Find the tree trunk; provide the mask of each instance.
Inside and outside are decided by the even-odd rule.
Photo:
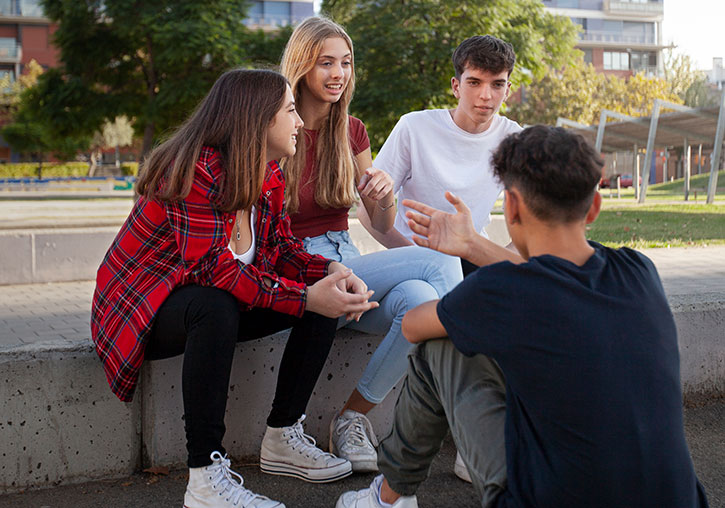
[[[146,156],[151,150],[152,146],[155,127],[155,122],[149,122],[145,127],[144,132],[142,149],[140,157],[140,161],[143,161]]]
[[[115,149],[115,165],[117,169],[120,169],[121,167],[120,152],[120,148],[118,144],[116,144]]]

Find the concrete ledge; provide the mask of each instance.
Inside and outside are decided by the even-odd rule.
[[[99,360],[88,344],[79,347],[40,351],[19,351],[0,355],[0,440],[3,444],[0,466],[0,492],[10,492],[27,488],[85,481],[89,479],[122,476],[132,473],[140,464],[138,451],[141,445],[140,424],[140,402],[124,405],[109,391]]]
[[[0,492],[5,492],[126,475],[142,466],[182,465],[186,456],[181,403],[181,357],[147,363],[142,372],[141,384],[133,404],[122,404],[109,390],[100,363],[88,341],[62,347],[23,346],[0,352],[0,443],[4,443],[0,465]],[[256,460],[276,382],[277,369],[286,338],[286,331],[263,339],[239,344],[235,352],[226,417],[227,432],[224,444],[233,456]],[[725,294],[712,293],[671,297],[670,301],[679,335],[682,383],[685,401],[725,395]],[[382,337],[341,330],[338,335],[307,410],[306,430],[326,449],[329,422],[351,391]],[[387,435],[398,391],[397,387],[370,416],[379,438]]]
[[[104,227],[100,228],[79,228],[41,229],[26,231],[0,231],[0,285],[89,280],[95,280],[96,271],[109,247],[118,231],[119,227]]]

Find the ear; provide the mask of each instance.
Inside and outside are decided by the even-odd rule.
[[[504,211],[506,222],[508,227],[515,224],[519,224],[521,221],[520,213],[521,197],[516,189],[504,189]]]
[[[508,81],[506,87],[505,95],[503,100],[505,101],[509,98],[511,89],[511,83],[512,82]]]
[[[600,193],[597,191],[595,191],[593,201],[588,211],[585,220],[586,225],[592,223],[598,216],[601,209],[602,198]]]
[[[460,99],[460,95],[459,91],[460,83],[458,79],[455,76],[451,78],[451,85],[454,96],[456,99]]]

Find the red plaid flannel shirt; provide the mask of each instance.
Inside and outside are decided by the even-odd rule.
[[[137,383],[146,343],[156,312],[175,287],[188,284],[216,287],[230,292],[238,299],[242,308],[262,307],[297,316],[302,316],[306,303],[306,286],[326,276],[330,261],[307,253],[299,240],[292,235],[288,216],[284,207],[284,177],[276,162],[269,163],[260,197],[257,204],[255,263],[245,265],[234,259],[228,247],[236,213],[220,212],[212,206],[219,196],[222,175],[219,152],[205,146],[196,165],[196,172],[191,193],[181,202],[163,203],[141,197],[117,235],[98,270],[91,317],[91,334],[112,390],[122,401],[131,401]],[[263,277],[277,283],[271,287],[263,282]]]

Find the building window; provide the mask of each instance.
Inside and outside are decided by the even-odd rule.
[[[39,0],[19,0],[18,4],[19,4],[20,15],[30,17],[43,17],[44,15],[42,7]]]
[[[593,62],[593,54],[592,49],[588,48],[586,49],[582,49],[584,62],[588,64],[592,64]]]
[[[603,66],[604,70],[630,70],[629,59],[629,54],[625,52],[612,52],[604,51],[603,54]]]
[[[275,1],[253,1],[250,6],[245,23],[249,25],[270,26],[285,26],[290,24],[292,19],[291,12],[291,2]]]

